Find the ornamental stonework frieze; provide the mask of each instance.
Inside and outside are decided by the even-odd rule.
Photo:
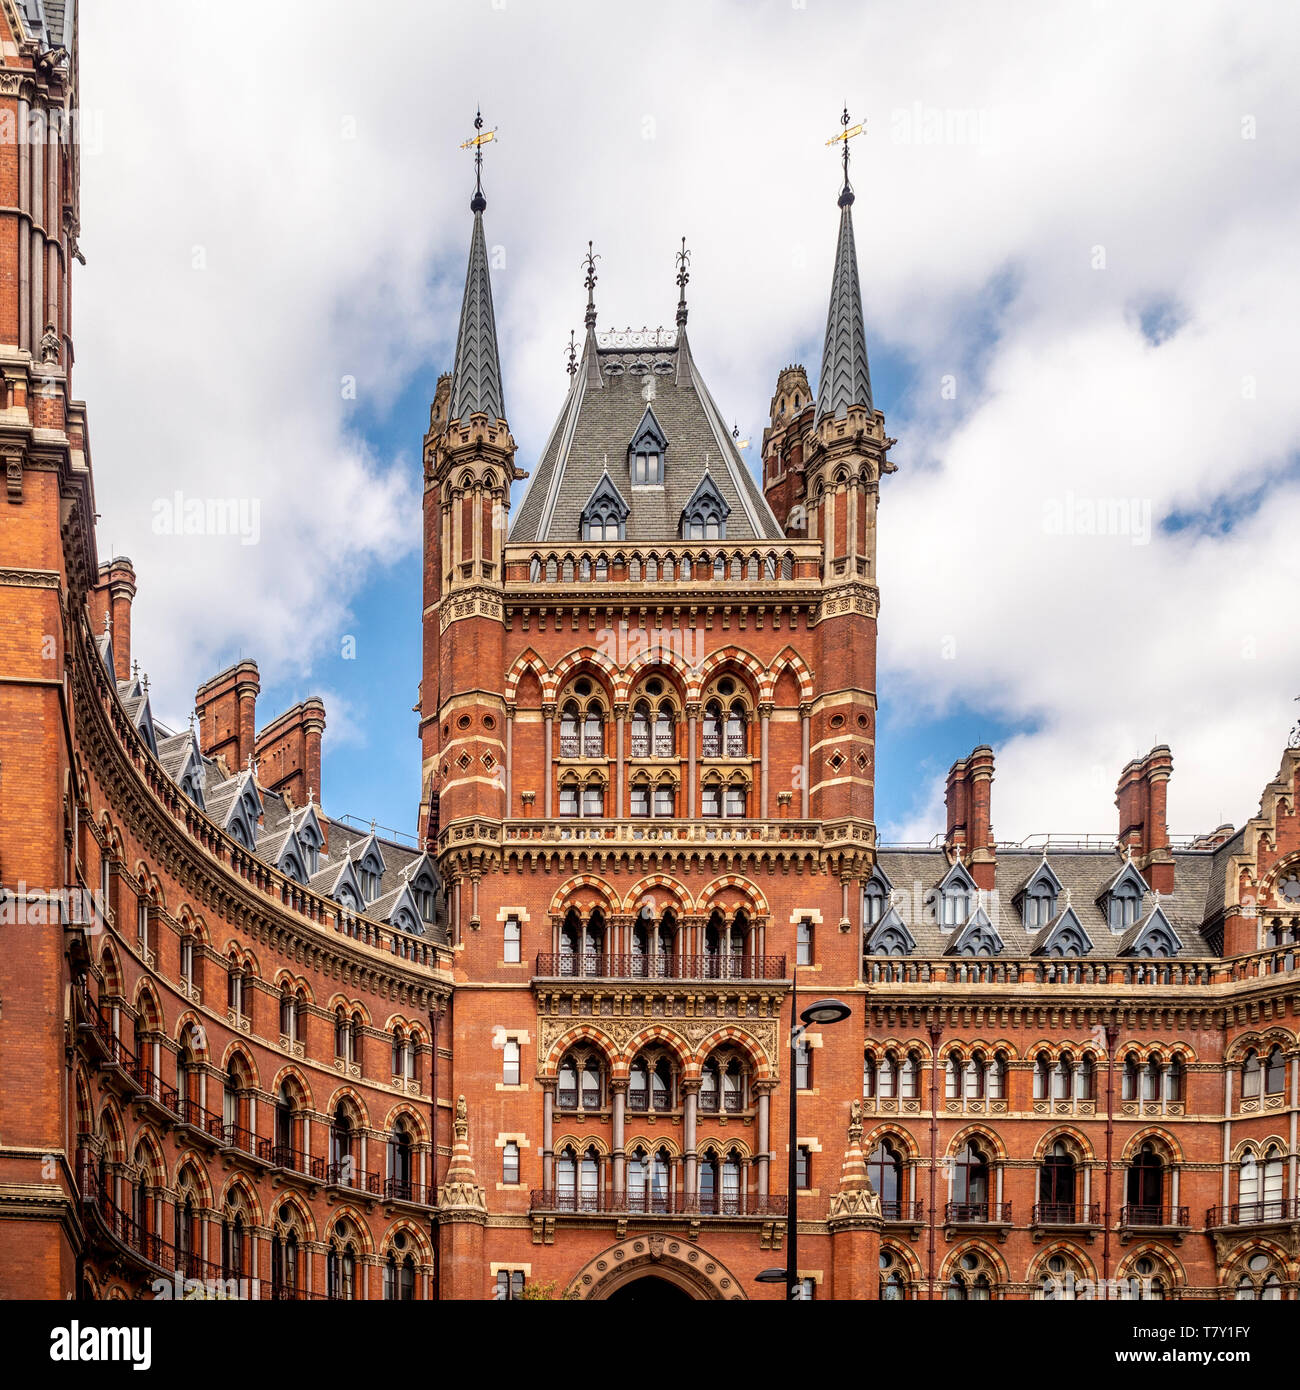
[[[478,616],[500,622],[504,621],[503,605],[498,593],[490,589],[473,589],[462,591],[455,591],[454,596],[444,600],[440,613],[440,631],[444,632],[453,622]]]
[[[874,585],[853,581],[826,590],[815,621],[819,622],[828,618],[850,614],[856,614],[873,618],[878,617],[879,589]]]

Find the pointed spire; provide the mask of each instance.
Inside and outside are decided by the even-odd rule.
[[[841,120],[846,132],[842,138],[844,183],[838,199],[841,215],[818,394],[816,420],[829,416],[842,419],[851,405],[873,409],[859,276],[851,213],[854,196],[848,178],[848,113],[846,107]]]
[[[490,131],[487,136],[479,134],[466,144],[475,147],[476,189],[470,204],[474,218],[466,280],[456,348],[455,363],[448,413],[448,420],[466,420],[474,413],[483,413],[491,420],[505,419],[503,390],[482,214],[486,204],[481,185],[482,144],[495,133]],[[475,122],[476,130],[481,132],[482,118],[478,115]]]
[[[485,1208],[485,1191],[477,1182],[468,1136],[467,1106],[464,1094],[457,1098],[453,1128],[454,1140],[451,1158],[439,1196],[439,1206],[472,1214]]]
[[[863,1130],[861,1100],[854,1099],[851,1103],[847,1145],[845,1150],[839,1187],[830,1197],[829,1218],[838,1224],[863,1219],[879,1221],[881,1214],[879,1196],[871,1187],[862,1146]]]
[[[587,302],[585,316],[585,337],[582,361],[585,369],[584,376],[585,386],[589,389],[602,389],[604,385],[597,356],[597,344],[595,332],[597,317],[594,299],[594,287],[598,278],[595,271],[595,262],[601,257],[593,252],[593,242],[589,240],[587,254],[582,264],[586,272],[584,283],[587,293]]]

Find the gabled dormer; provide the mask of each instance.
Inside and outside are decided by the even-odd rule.
[[[432,923],[436,920],[438,882],[430,857],[426,852],[405,871],[407,880],[416,903],[420,918],[423,922]]]
[[[891,905],[868,933],[864,953],[875,956],[900,956],[909,955],[915,951],[916,945],[914,938],[895,907]]]
[[[133,722],[151,753],[157,758],[158,752],[158,744],[156,730],[153,721],[149,699],[146,693],[141,699],[138,708],[133,717]]]
[[[256,845],[258,823],[263,811],[262,802],[251,770],[240,773],[241,785],[228,810],[222,827],[245,848],[251,851]]]
[[[880,865],[876,863],[871,877],[863,888],[863,922],[868,929],[881,922],[889,910],[892,899],[893,885]]]
[[[730,506],[721,495],[706,466],[704,474],[681,514],[680,525],[680,537],[684,540],[719,540],[726,538],[726,520],[730,513]]]
[[[309,876],[316,873],[320,866],[320,857],[324,844],[324,836],[314,803],[310,803],[295,815],[297,837],[303,854]]]
[[[1157,903],[1141,922],[1133,924],[1121,945],[1119,954],[1129,957],[1166,958],[1177,956],[1183,947],[1181,939]]]
[[[369,903],[379,896],[381,880],[386,866],[377,838],[373,831],[355,852],[349,855],[354,864],[358,881],[362,890],[364,903]]]
[[[1127,860],[1119,872],[1098,897],[1098,901],[1112,930],[1119,933],[1134,925],[1141,916],[1141,907],[1144,896],[1149,890],[1146,882],[1131,860]]]
[[[938,923],[945,928],[955,927],[966,923],[977,900],[977,887],[971,874],[959,858],[952,865],[938,887],[936,906]]]
[[[396,894],[393,902],[386,915],[385,920],[396,929],[412,935],[421,935],[424,930],[420,908],[412,892],[410,884],[403,884]]]
[[[945,954],[959,956],[995,956],[1003,952],[1003,941],[982,907],[977,905],[964,926],[947,948]]]
[[[616,487],[609,474],[605,471],[593,490],[584,506],[581,518],[581,539],[588,541],[620,541],[626,538],[626,522],[629,511],[628,504]]]
[[[1024,926],[1031,931],[1040,929],[1057,917],[1057,904],[1063,886],[1048,862],[1044,857],[1021,891],[1018,897]]]
[[[274,867],[296,882],[306,885],[309,875],[307,870],[306,857],[295,833],[291,826],[285,835],[274,862]]]
[[[666,450],[668,442],[651,406],[647,406],[635,433],[628,446],[628,474],[632,487],[662,487],[665,480]]]
[[[1067,904],[1063,911],[1041,929],[1032,951],[1034,955],[1058,957],[1079,957],[1089,954],[1093,948],[1093,942],[1072,906]]]

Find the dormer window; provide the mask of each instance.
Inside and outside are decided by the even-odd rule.
[[[1056,914],[1060,883],[1045,858],[1025,886],[1022,908],[1024,924],[1027,929],[1036,930],[1046,926]]]
[[[583,540],[596,542],[619,541],[625,539],[625,525],[629,509],[628,505],[606,472],[593,490],[583,510],[581,520],[581,536]],[[590,562],[584,557],[582,579],[590,580]]]
[[[662,487],[665,480],[665,455],[667,447],[667,440],[651,406],[647,406],[636,431],[628,447],[628,471],[632,487]]]
[[[683,540],[720,540],[726,537],[726,521],[730,508],[719,492],[710,475],[707,471],[681,514],[680,531]]]
[[[663,456],[657,451],[644,451],[635,453],[632,459],[632,481],[634,486],[646,486],[661,485],[663,481]]]
[[[1135,866],[1128,862],[1112,883],[1105,895],[1108,924],[1113,931],[1124,931],[1140,919],[1143,897],[1147,886]]]

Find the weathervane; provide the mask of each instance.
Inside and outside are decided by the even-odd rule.
[[[594,302],[594,287],[597,281],[595,270],[595,261],[601,258],[592,252],[593,243],[589,239],[588,252],[582,264],[586,271],[584,283],[588,295],[585,320],[585,326],[589,329],[594,329],[596,324],[596,312]]]
[[[475,136],[461,144],[460,149],[474,149],[476,180],[476,188],[471,203],[471,210],[477,213],[482,211],[486,205],[486,200],[482,192],[481,181],[482,157],[482,147],[496,138],[496,128],[484,132],[481,110],[477,110],[474,125],[476,132]]]
[[[677,268],[676,282],[679,288],[679,298],[676,316],[676,323],[679,329],[684,328],[687,321],[687,310],[685,294],[685,289],[690,277],[688,268],[690,253],[686,248],[686,240],[683,235],[680,251],[675,254],[675,261]]]
[[[849,205],[855,200],[850,186],[848,173],[850,152],[849,141],[865,131],[865,121],[850,127],[850,115],[845,104],[840,121],[842,128],[841,132],[825,142],[827,146],[842,143],[842,153],[844,186],[839,199],[839,206],[844,207]]]

